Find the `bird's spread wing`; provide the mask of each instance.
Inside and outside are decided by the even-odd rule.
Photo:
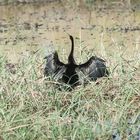
[[[56,80],[60,80],[61,79],[63,74],[65,71],[65,67],[63,63],[59,60],[57,52],[54,52],[44,58],[45,60],[46,58],[46,64],[44,72],[45,77],[46,76],[50,76]]]
[[[104,60],[95,56],[92,56],[87,62],[78,66],[76,70],[80,78],[82,77],[81,81],[82,79],[82,81],[86,79],[94,80],[98,80],[96,79],[104,76],[107,76],[109,74],[106,67],[105,62]]]

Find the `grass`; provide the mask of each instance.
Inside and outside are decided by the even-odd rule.
[[[8,54],[14,56],[13,52],[17,49],[17,53],[23,46],[27,46],[27,50],[36,45],[40,47],[39,33],[43,33],[44,37],[48,37],[50,32],[48,34],[44,34],[46,28],[48,23],[45,19],[44,26],[35,33],[33,27],[30,31],[20,29],[22,24],[18,23],[17,13],[12,27],[10,24],[7,32],[1,33],[1,43],[0,48],[3,48],[0,53],[0,132],[0,139],[9,140],[48,140],[46,139],[57,140],[95,140],[136,140],[140,139],[140,84],[140,55],[138,47],[139,47],[139,31],[131,32],[117,34],[114,32],[107,32],[105,28],[113,25],[114,28],[119,29],[116,25],[121,25],[120,27],[127,27],[129,22],[132,27],[139,24],[137,17],[139,16],[138,14],[133,22],[133,17],[127,19],[127,14],[123,14],[120,11],[119,15],[123,15],[121,18],[117,18],[116,15],[112,16],[116,18],[112,24],[107,24],[103,17],[109,21],[112,22],[112,17],[110,14],[101,16],[101,18],[97,18],[100,14],[95,18],[97,22],[93,22],[97,27],[93,32],[81,31],[79,37],[81,39],[74,39],[78,42],[76,46],[81,48],[75,51],[76,60],[80,58],[79,62],[84,62],[88,57],[92,55],[91,52],[95,52],[98,56],[104,56],[109,64],[110,76],[107,78],[101,78],[96,82],[92,82],[85,87],[81,86],[70,92],[64,90],[60,92],[55,86],[55,82],[43,77],[43,71],[45,63],[43,58],[41,50],[34,54],[33,53],[24,57],[20,57],[18,63],[14,64],[9,62],[8,57],[4,56],[3,50],[9,49]],[[90,43],[90,38],[86,37],[83,44],[82,41],[86,35],[90,35],[92,32],[96,38],[92,40],[93,50],[86,46]],[[100,25],[104,27],[104,37],[101,33]],[[59,56],[65,60],[65,51],[62,55],[60,51]],[[74,34],[78,32],[75,26],[72,30]],[[40,14],[36,18],[37,23],[41,23],[38,17],[41,17]],[[86,1],[89,5],[94,0]],[[16,45],[11,43],[16,39]],[[62,50],[68,47],[61,48],[63,47],[57,46]],[[36,38],[31,41],[30,36]],[[88,24],[85,21],[85,25],[81,26],[84,27]],[[11,41],[6,45],[5,41]],[[27,39],[24,42],[24,35]],[[55,24],[50,20],[50,24]],[[90,49],[90,53],[85,51]],[[132,16],[129,12],[128,16]],[[20,34],[23,38],[20,39]],[[13,47],[13,50],[8,48]],[[67,25],[71,25],[71,21],[70,23]],[[50,27],[50,31],[53,32]],[[106,18],[107,16],[111,18]],[[56,23],[56,25],[61,23]],[[72,23],[72,25],[77,22]],[[105,22],[101,24],[100,22]]]
[[[74,140],[81,139],[79,140],[92,139],[104,140],[119,139],[127,139],[132,140],[140,138],[140,101],[139,68],[140,61],[135,56],[132,62],[127,61],[118,56],[111,56],[108,59],[112,61],[110,68],[110,74],[109,78],[100,78],[97,85],[97,82],[93,82],[85,87],[80,86],[71,92],[64,91],[60,91],[47,79],[43,77],[44,60],[42,58],[40,51],[25,58],[21,58],[17,64],[13,65],[9,63],[6,57],[2,56],[0,58],[0,135],[6,140],[48,140],[46,139]]]

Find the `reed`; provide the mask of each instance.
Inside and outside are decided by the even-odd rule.
[[[88,85],[86,87],[80,86],[71,92],[64,91],[60,91],[54,86],[55,82],[48,79],[45,79],[43,75],[44,61],[40,52],[37,53],[20,59],[17,64],[10,64],[6,57],[1,56],[0,59],[0,126],[0,135],[5,139],[15,140],[22,139],[34,139],[38,140],[55,139],[112,139],[116,137],[123,139],[137,139],[139,136],[139,125],[140,121],[139,103],[140,97],[139,92],[140,88],[139,81],[140,80],[138,67],[136,67],[136,63],[140,63],[135,54],[133,63],[121,58],[121,52],[113,56],[108,56],[108,61],[111,61],[110,70],[110,77],[100,79],[96,82],[92,82]]]

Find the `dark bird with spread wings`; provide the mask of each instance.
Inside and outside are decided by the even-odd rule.
[[[95,56],[93,56],[86,62],[82,64],[78,65],[76,63],[74,59],[73,52],[74,54],[74,40],[72,36],[70,34],[69,36],[72,44],[71,49],[71,51],[68,57],[68,62],[69,63],[65,64],[62,62],[60,60],[56,51],[51,53],[51,54],[45,57],[46,61],[46,64],[44,72],[45,76],[50,76],[55,80],[59,82],[62,82],[71,86],[72,88],[79,84],[85,83],[85,82],[89,80],[94,80],[95,82],[98,78],[110,75],[106,67],[105,62],[104,60]]]

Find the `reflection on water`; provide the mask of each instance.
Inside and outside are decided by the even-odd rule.
[[[59,53],[62,54],[62,49],[65,54],[68,54],[70,42],[67,33],[71,34],[75,37],[76,49],[75,56],[80,57],[79,53],[84,49],[93,51],[99,55],[105,57],[114,53],[118,50],[120,50],[126,54],[131,54],[139,50],[140,42],[140,12],[138,8],[137,10],[131,9],[125,9],[121,8],[111,9],[97,8],[93,10],[89,10],[85,8],[71,8],[65,7],[60,3],[49,3],[51,4],[39,5],[30,5],[4,6],[0,6],[0,54],[4,54],[14,61],[16,61],[19,56],[20,52],[28,53],[32,50],[36,50],[40,48],[45,51],[48,42],[53,41],[55,48],[61,50]]]

